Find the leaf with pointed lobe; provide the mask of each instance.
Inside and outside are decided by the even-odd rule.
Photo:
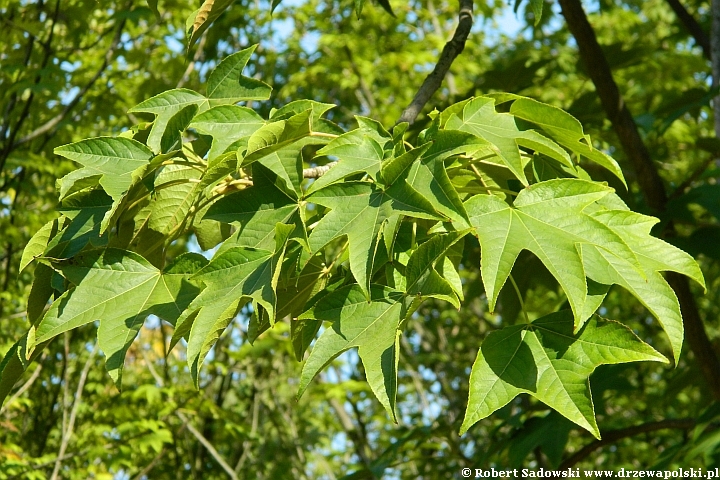
[[[565,292],[575,317],[576,327],[581,326],[588,314],[585,309],[587,293],[586,274],[579,248],[580,244],[591,244],[625,258],[629,267],[642,273],[637,257],[626,243],[618,234],[583,211],[586,207],[612,192],[610,188],[598,183],[574,179],[559,179],[536,184],[521,191],[514,203],[514,208],[493,195],[477,195],[468,200],[465,204],[482,249],[481,272],[491,310],[494,308],[500,289],[507,279],[517,256],[523,250],[529,250],[538,257],[558,281]]]
[[[585,134],[580,122],[563,110],[537,101],[529,98],[517,96],[510,109],[510,114],[539,126],[545,134],[559,144],[607,169],[625,183],[622,171],[614,159],[593,147],[589,136]]]
[[[348,182],[327,187],[311,195],[309,201],[332,209],[323,217],[314,228],[308,240],[311,251],[316,252],[335,239],[344,236],[348,238],[351,270],[361,289],[367,293],[382,225],[387,221],[398,215],[405,215],[417,218],[441,219],[434,210],[429,202],[404,182],[397,182],[391,187],[383,190],[368,182]]]
[[[527,186],[528,181],[524,171],[526,163],[521,156],[519,147],[525,147],[546,155],[572,168],[573,164],[567,152],[551,140],[532,130],[520,130],[511,114],[495,112],[495,99],[488,97],[476,97],[464,105],[462,116],[454,115],[447,121],[446,128],[472,133],[486,140],[496,147],[496,151],[504,163],[523,184]]]
[[[483,342],[470,374],[470,391],[467,410],[459,433],[464,434],[474,424],[504,406],[521,393],[526,393],[536,398],[573,422],[587,430],[599,439],[600,435],[595,418],[589,383],[589,377],[598,366],[641,361],[654,361],[667,363],[667,359],[641,340],[628,328],[619,323],[592,316],[577,333],[573,333],[573,314],[565,310],[539,318],[530,324],[510,326],[489,334]]]
[[[118,201],[130,187],[133,181],[132,173],[141,168],[147,166],[153,156],[152,152],[144,145],[134,140],[120,137],[97,137],[58,147],[54,149],[54,153],[79,163],[84,167],[73,172],[61,180],[65,191],[69,188],[65,179],[72,175],[73,182],[86,177],[99,176],[99,183],[108,195]]]
[[[257,113],[250,109],[234,105],[222,105],[213,107],[201,113],[194,118],[189,126],[201,133],[211,136],[213,140],[212,146],[208,154],[208,160],[211,161],[228,150],[231,145],[239,140],[250,136],[266,123]]]
[[[366,297],[364,290],[358,285],[350,285],[341,288],[323,298],[312,308],[300,316],[300,320],[311,319],[332,322],[317,341],[303,367],[299,385],[298,398],[303,393],[315,375],[346,350],[357,346],[359,355],[365,369],[367,380],[373,392],[390,416],[396,421],[395,410],[397,387],[397,379],[399,327],[406,314],[403,294],[386,287],[373,285],[370,290],[370,302]]]
[[[209,75],[207,83],[207,96],[209,106],[234,104],[241,101],[250,100],[266,100],[270,98],[272,88],[264,82],[243,75],[241,74],[258,45],[254,45],[225,57]],[[216,3],[222,3],[228,0],[216,0]]]
[[[149,113],[155,115],[154,121],[146,143],[154,152],[159,152],[162,150],[161,145],[163,136],[171,119],[178,113],[185,108],[191,105],[195,105],[201,107],[206,104],[207,99],[198,93],[187,89],[173,89],[161,93],[142,102],[129,110],[128,113]]]
[[[276,230],[274,251],[263,250],[245,247],[233,247],[215,255],[209,264],[193,275],[192,280],[204,284],[205,288],[192,302],[177,320],[176,328],[171,341],[170,350],[178,342],[184,333],[188,331],[187,326],[190,322],[187,351],[188,365],[197,388],[199,374],[206,355],[219,336],[246,301],[252,300],[255,305],[261,305],[267,312],[272,324],[275,319],[275,314],[277,278],[282,261],[288,237],[294,226],[278,224]]]
[[[98,339],[99,345],[106,355],[106,365],[108,372],[119,387],[122,381],[122,371],[125,354],[147,316],[153,314],[172,323],[199,291],[186,280],[191,275],[184,273],[177,277],[171,271],[166,275],[134,252],[111,248],[82,253],[69,260],[56,264],[65,277],[77,287],[69,290],[53,303],[36,328],[34,342],[38,344],[48,341],[65,332],[99,320]]]

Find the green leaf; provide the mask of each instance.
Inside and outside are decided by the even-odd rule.
[[[520,393],[528,393],[600,439],[600,434],[595,418],[588,379],[597,366],[642,361],[655,361],[667,363],[667,359],[643,342],[628,328],[616,322],[604,320],[596,316],[591,317],[577,334],[573,334],[573,319],[570,311],[561,311],[538,319],[529,324],[506,327],[488,335],[479,351],[470,376],[470,390],[467,411],[459,433],[464,433],[477,422],[507,404]]]
[[[211,160],[226,152],[231,145],[241,139],[248,137],[266,123],[257,113],[247,108],[233,105],[223,105],[208,109],[195,117],[189,126],[201,133],[212,136],[213,140],[212,146],[208,154],[208,159]]]
[[[198,180],[203,172],[196,167],[181,164],[164,165],[158,172],[155,181],[155,194],[150,206],[151,211],[147,226],[152,230],[166,236],[175,230],[180,229],[188,219],[188,215],[197,193],[195,186],[190,180]]]
[[[337,157],[338,163],[321,177],[315,180],[309,188],[308,193],[314,192],[354,174],[361,173],[367,173],[372,179],[377,179],[381,164],[385,155],[384,146],[390,140],[389,136],[384,136],[387,132],[378,133],[380,128],[374,121],[360,117],[356,117],[359,124],[359,128],[346,133],[333,140],[317,152],[317,156],[328,156]]]
[[[537,125],[551,138],[564,147],[606,168],[626,184],[621,169],[614,159],[593,147],[589,136],[584,133],[582,126],[573,116],[558,108],[524,97],[517,97],[510,109],[511,114]]]
[[[456,288],[445,278],[438,273],[437,267],[449,269],[453,273],[454,268],[445,267],[443,262],[452,247],[467,234],[469,230],[461,232],[451,232],[447,234],[434,235],[427,241],[421,245],[412,253],[405,269],[406,279],[406,291],[408,295],[416,295],[422,297],[431,297],[450,302],[455,308],[460,309],[460,304],[456,292]]]
[[[290,117],[286,120],[281,120],[267,124],[253,133],[248,140],[248,147],[240,165],[246,166],[251,164],[289,146],[296,146],[300,147],[313,144],[323,144],[329,142],[327,137],[312,137],[312,110],[309,109]]]
[[[36,325],[38,320],[40,319],[48,302],[51,298],[54,292],[51,282],[55,271],[50,267],[41,263],[35,268],[34,277],[30,292],[28,296],[26,309],[28,321],[31,325]]]
[[[436,210],[452,220],[457,228],[465,228],[469,226],[467,214],[459,196],[448,176],[444,162],[451,156],[475,150],[479,146],[487,143],[468,133],[450,130],[440,130],[426,139],[432,141],[432,146],[422,154],[420,161],[412,164],[403,178],[429,201]]]
[[[373,392],[391,417],[396,421],[395,408],[397,385],[399,326],[405,315],[402,294],[386,287],[372,285],[369,303],[362,288],[358,285],[350,285],[339,289],[319,301],[317,305],[302,315],[300,319],[324,320],[334,322],[322,334],[313,348],[303,368],[301,376],[298,397],[302,395],[309,383],[316,375],[339,355],[350,348],[358,347],[358,353],[365,369],[367,380]]]
[[[47,245],[44,256],[59,259],[69,258],[78,253],[89,244],[99,248],[107,243],[107,237],[100,234],[102,221],[113,204],[113,200],[104,191],[97,189],[89,191],[83,191],[65,198],[59,210],[63,215],[71,220]]]
[[[252,300],[255,305],[260,304],[267,312],[272,324],[275,319],[275,313],[277,277],[283,257],[288,236],[295,227],[278,223],[275,238],[276,246],[274,252],[244,247],[232,247],[216,255],[209,264],[192,277],[193,281],[202,282],[206,287],[189,306],[178,319],[171,343],[170,349],[188,332],[188,323],[190,323],[187,351],[188,364],[197,388],[199,380],[199,373],[205,357],[222,332],[243,305],[243,301]]]
[[[398,215],[406,215],[417,218],[440,219],[428,201],[404,182],[398,182],[386,190],[381,190],[373,184],[365,182],[350,182],[327,187],[311,195],[308,200],[332,209],[332,211],[323,217],[314,228],[308,240],[311,251],[316,252],[335,239],[347,235],[349,246],[350,268],[361,289],[367,293],[370,281],[370,274],[373,270],[375,254],[383,223]]]
[[[234,0],[205,0],[200,8],[189,17],[186,23],[191,26],[187,29],[188,43],[188,49],[190,49],[210,25],[232,4]]]
[[[454,129],[472,133],[486,140],[496,147],[496,152],[503,162],[524,185],[529,185],[524,171],[527,161],[521,157],[519,147],[525,147],[544,154],[570,167],[575,168],[567,152],[551,140],[532,130],[520,131],[512,114],[502,113],[497,113],[494,106],[495,99],[487,97],[478,97],[465,104],[461,118],[453,115],[446,124],[446,129]]]
[[[56,235],[58,227],[58,219],[54,219],[49,221],[34,234],[28,242],[23,251],[20,262],[18,273],[22,273],[29,264],[36,258],[43,255],[49,241]]]
[[[63,189],[68,190],[68,177],[75,181],[87,177],[100,176],[99,182],[107,194],[115,200],[119,200],[130,187],[133,182],[133,172],[148,165],[153,153],[144,145],[132,139],[108,137],[98,137],[55,148],[54,153],[79,163],[84,166],[62,179]]]
[[[254,45],[248,48],[232,54],[223,59],[208,77],[207,86],[207,98],[210,106],[233,104],[246,100],[266,100],[270,98],[272,88],[264,82],[242,75],[242,72],[255,49],[258,45]],[[215,5],[220,4],[232,2],[225,0],[215,0]]]
[[[674,292],[659,272],[664,271],[673,271],[687,276],[705,288],[704,278],[695,260],[686,253],[667,243],[650,235],[651,228],[659,220],[625,210],[602,210],[592,214],[594,218],[613,229],[631,248],[638,259],[642,268],[641,272],[629,267],[625,259],[620,256],[590,245],[582,245],[582,256],[588,277],[601,284],[607,285],[618,284],[633,294],[659,321],[669,338],[676,363],[680,356],[683,340],[683,325],[679,303]]]
[[[160,153],[166,153],[178,150],[182,148],[182,134],[188,126],[198,110],[198,105],[191,104],[184,107],[170,118],[162,135],[160,143]]]
[[[637,257],[621,237],[611,229],[585,212],[585,208],[609,194],[613,190],[601,184],[577,179],[559,179],[536,184],[521,191],[514,203],[515,209],[493,195],[479,195],[471,198],[465,204],[470,216],[470,221],[480,241],[482,251],[481,272],[491,310],[494,309],[499,292],[505,282],[518,255],[523,250],[529,250],[538,257],[558,281],[567,295],[578,328],[591,313],[585,310],[587,291],[586,274],[579,246],[583,244],[593,245],[622,258],[628,267],[642,273]]]
[[[245,246],[271,250],[274,243],[275,227],[276,223],[294,223],[298,221],[298,202],[276,186],[277,177],[269,170],[257,162],[253,167],[253,186],[225,196],[211,206],[204,218],[231,224],[237,227],[237,232],[226,243],[230,246]]]
[[[171,119],[179,112],[190,105],[196,105],[200,107],[208,101],[205,97],[191,90],[185,89],[173,89],[161,93],[142,102],[129,110],[128,113],[151,113],[156,117],[146,143],[154,152],[160,152],[162,139],[165,132]]]
[[[536,26],[541,22],[544,0],[530,0],[530,6],[533,12],[534,18],[534,25]]]
[[[183,309],[197,293],[198,289],[186,281],[190,274],[164,274],[136,253],[117,249],[88,251],[58,265],[64,276],[76,286],[54,302],[37,327],[35,334],[35,344],[43,343],[65,332],[92,322],[99,319],[98,339],[99,345],[106,355],[106,367],[110,375],[120,388],[122,380],[122,371],[125,354],[147,316],[153,314],[172,323],[181,313]]]

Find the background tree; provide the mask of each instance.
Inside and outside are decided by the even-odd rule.
[[[468,371],[482,339],[498,328],[538,317],[567,303],[563,291],[532,254],[522,254],[512,271],[523,304],[510,283],[503,288],[496,312],[490,314],[478,270],[479,248],[467,245],[463,261],[476,267],[461,270],[466,301],[459,312],[441,300],[425,302],[402,338],[397,407],[399,426],[393,424],[368,387],[362,365],[352,352],[338,359],[296,404],[294,397],[300,370],[281,322],[249,346],[247,311],[233,322],[206,362],[199,395],[193,387],[182,348],[164,356],[172,332],[161,321],[149,320],[128,352],[122,395],[110,383],[95,345],[95,327],[87,326],[62,335],[37,360],[4,402],[0,475],[7,477],[75,477],[176,478],[179,470],[197,478],[309,477],[451,476],[465,466],[596,466],[642,468],[718,464],[718,431],[717,304],[718,216],[715,119],[710,100],[716,95],[707,45],[712,15],[707,2],[562,2],[546,5],[539,20],[530,4],[516,5],[527,20],[517,34],[492,27],[513,17],[501,2],[475,4],[474,24],[460,57],[411,129],[413,135],[429,125],[428,112],[474,95],[502,91],[522,94],[565,109],[578,118],[600,148],[619,160],[630,189],[601,169],[585,165],[593,179],[608,181],[631,209],[660,217],[654,233],[692,253],[700,261],[709,291],[704,296],[681,277],[668,277],[682,304],[687,342],[676,369],[652,362],[600,367],[592,377],[593,399],[603,440],[593,440],[590,434],[528,396],[521,396],[459,438],[458,433],[468,399]],[[161,1],[156,15],[144,2],[107,3],[99,7],[82,2],[1,3],[2,114],[0,158],[0,215],[3,257],[1,310],[3,353],[28,329],[26,303],[38,266],[18,272],[23,250],[32,235],[58,214],[55,181],[77,166],[52,153],[55,147],[98,135],[119,134],[127,127],[153,118],[126,111],[152,95],[179,86],[202,91],[210,71],[227,55],[260,43],[244,73],[276,87],[269,101],[251,103],[264,115],[298,97],[339,105],[327,117],[345,128],[352,128],[356,112],[393,126],[434,66],[458,21],[458,5],[428,2],[391,5],[395,18],[376,5],[366,4],[359,18],[350,3],[314,1],[280,5],[271,17],[271,4],[235,2],[202,34],[186,59],[184,21],[199,5]],[[636,299],[617,287],[608,294],[599,313],[631,325],[642,338],[662,352],[671,352],[657,322]],[[180,237],[171,248],[174,253],[199,248],[192,237]]]

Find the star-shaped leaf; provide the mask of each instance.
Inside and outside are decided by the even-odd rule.
[[[369,293],[370,272],[372,272],[377,244],[383,223],[398,215],[405,215],[417,218],[441,219],[427,200],[405,182],[397,182],[392,186],[384,190],[369,182],[348,182],[327,187],[311,195],[308,201],[333,209],[322,218],[314,228],[308,240],[311,251],[316,252],[333,240],[342,236],[348,236],[350,268],[363,292]]]
[[[569,150],[573,151],[602,166],[610,171],[625,183],[622,171],[616,161],[601,151],[594,148],[588,135],[585,134],[579,121],[565,111],[529,98],[517,96],[510,109],[510,114],[533,123],[541,128],[552,139]]]
[[[589,383],[589,378],[597,366],[642,361],[655,361],[667,363],[667,359],[641,340],[628,328],[616,322],[604,320],[596,316],[591,317],[579,332],[573,334],[573,319],[570,311],[561,311],[538,319],[529,324],[506,327],[488,335],[479,351],[470,376],[470,391],[467,410],[460,432],[464,433],[477,422],[507,404],[520,393],[528,393],[599,438],[600,434],[595,418]]]
[[[213,159],[224,153],[228,147],[239,140],[250,136],[266,123],[257,113],[250,109],[233,105],[224,105],[211,108],[194,117],[189,127],[194,129],[203,134],[212,136],[213,142],[207,159]]]
[[[233,104],[246,100],[267,100],[270,96],[272,88],[262,81],[242,75],[242,73],[257,45],[254,45],[248,48],[232,54],[224,58],[210,74],[207,83],[207,95],[209,106]]]
[[[650,235],[650,229],[659,220],[626,210],[602,210],[592,214],[593,218],[608,226],[620,235],[631,248],[637,257],[642,268],[642,273],[631,267],[623,257],[591,245],[582,245],[582,258],[588,277],[603,285],[618,284],[633,294],[658,320],[667,334],[671,343],[674,357],[677,361],[681,352],[683,339],[683,325],[679,303],[674,292],[659,272],[672,271],[686,275],[705,288],[703,276],[698,265],[690,255],[667,243]]]
[[[635,254],[621,237],[609,227],[582,210],[612,192],[610,188],[594,182],[572,179],[561,179],[539,183],[521,191],[515,200],[513,208],[496,196],[488,195],[478,195],[468,200],[465,205],[470,216],[470,221],[480,241],[482,251],[481,272],[491,309],[493,309],[501,288],[509,276],[513,264],[522,250],[529,250],[538,257],[563,287],[574,314],[577,328],[592,312],[585,309],[587,293],[586,273],[578,245],[590,244],[623,258],[629,267],[636,269],[641,276],[642,270]]]
[[[354,347],[358,347],[358,353],[365,369],[367,380],[373,392],[394,420],[397,388],[398,345],[400,332],[398,328],[406,313],[403,294],[386,287],[372,285],[369,303],[360,285],[350,285],[339,289],[320,300],[316,306],[301,315],[299,319],[310,319],[331,321],[332,325],[327,328],[316,342],[302,370],[298,396],[302,394],[316,374],[343,352]]]
[[[125,353],[148,315],[152,314],[173,323],[198,292],[198,288],[187,282],[189,264],[195,268],[206,261],[200,256],[192,253],[183,261],[184,269],[179,272],[171,268],[165,272],[160,271],[135,252],[109,248],[104,250],[95,250],[80,254],[58,265],[64,276],[77,286],[68,291],[55,301],[38,325],[35,332],[35,343],[40,344],[77,327],[99,320],[98,338],[99,346],[105,353],[107,370],[117,385],[121,385]]]
[[[216,255],[209,264],[196,273],[192,279],[205,285],[205,289],[191,303],[178,319],[171,343],[170,349],[184,336],[188,334],[187,360],[196,386],[197,386],[199,373],[206,355],[219,336],[246,301],[251,300],[256,304],[260,304],[268,313],[271,323],[274,323],[276,298],[275,293],[279,271],[288,237],[294,226],[277,224],[275,237],[276,245],[274,252],[246,247],[232,247]]]
[[[150,160],[154,155],[146,146],[134,140],[121,137],[98,137],[55,148],[54,153],[79,163],[84,167],[69,174],[61,180],[61,199],[67,194],[74,183],[84,178],[93,177],[99,177],[99,183],[105,191],[113,200],[118,201],[129,188],[133,182],[133,173],[149,164]]]
[[[194,105],[207,108],[207,99],[198,93],[187,89],[173,89],[161,93],[142,102],[129,110],[128,113],[147,113],[154,114],[156,118],[146,142],[148,146],[155,152],[161,152],[161,147],[162,139],[170,121],[175,115],[188,106]]]
[[[381,163],[385,157],[385,145],[391,140],[390,136],[379,127],[374,121],[360,117],[355,117],[360,127],[334,139],[317,152],[317,156],[328,156],[337,158],[338,163],[310,186],[308,192],[314,192],[354,174],[365,173],[375,180],[380,169]]]
[[[278,177],[260,163],[255,163],[253,167],[253,186],[221,198],[211,206],[204,218],[231,224],[238,227],[236,234],[226,242],[230,246],[245,246],[263,249],[272,250],[274,243],[275,227],[276,223],[295,223],[300,222],[298,200],[291,197],[277,186]]]
[[[574,169],[574,167],[568,153],[553,141],[532,130],[520,130],[511,114],[495,112],[495,99],[487,97],[478,97],[465,104],[461,117],[454,115],[447,121],[446,128],[460,130],[472,133],[486,140],[496,147],[496,152],[505,164],[524,185],[529,185],[524,171],[525,163],[522,158],[518,147],[522,146],[546,155]]]

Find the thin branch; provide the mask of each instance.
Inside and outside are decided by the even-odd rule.
[[[408,122],[412,125],[421,111],[429,100],[440,87],[455,58],[463,51],[467,39],[473,24],[473,4],[472,0],[459,0],[460,7],[459,22],[457,27],[451,40],[447,42],[433,71],[428,75],[408,107],[404,110],[397,123]]]
[[[560,0],[561,9],[570,30],[577,42],[581,57],[594,84],[602,105],[618,136],[623,148],[635,171],[639,185],[648,206],[659,213],[666,209],[667,197],[663,181],[640,135],[631,113],[624,102],[606,59],[579,0]],[[687,341],[706,380],[708,387],[714,398],[720,400],[720,362],[703,324],[694,295],[690,289],[689,282],[686,276],[668,272],[666,277],[677,296],[680,304]],[[713,38],[713,52],[718,51],[714,57],[720,59],[720,0],[713,0],[713,7],[717,6],[713,13],[718,29],[718,35]],[[714,104],[716,119],[716,130],[720,130],[720,101]],[[720,64],[717,71],[713,70],[714,79],[720,78]]]
[[[187,428],[206,449],[210,454],[220,465],[225,471],[231,479],[236,480],[239,478],[230,466],[210,442],[192,425],[184,414],[178,411],[177,415],[182,421],[186,423]]]
[[[312,178],[316,179],[322,176],[326,173],[333,167],[338,163],[336,162],[331,162],[325,165],[315,167],[307,168],[303,170],[303,178]]]
[[[712,17],[710,42],[712,73],[712,87],[717,88],[720,84],[720,0],[711,0],[711,7]],[[720,138],[720,96],[716,96],[713,101],[714,123],[716,137]]]
[[[563,470],[572,467],[589,456],[594,452],[604,446],[612,444],[620,440],[642,434],[664,429],[681,429],[686,430],[692,428],[696,421],[692,419],[669,419],[655,422],[651,422],[622,429],[614,430],[603,432],[601,440],[597,440],[587,445],[567,459],[559,466],[558,470]]]
[[[32,385],[39,376],[42,370],[42,360],[39,361],[37,367],[33,373],[28,379],[0,408],[0,414],[3,413],[8,406],[24,394]],[[43,354],[43,360],[46,355],[47,354]]]
[[[711,57],[711,49],[710,40],[707,34],[696,20],[680,2],[679,0],[666,0],[669,5],[675,13],[678,18],[693,38],[695,42],[702,50],[705,57],[709,60]]]
[[[96,352],[98,348],[96,344],[87,359],[80,376],[74,398],[74,401],[67,426],[63,433],[60,447],[51,478],[51,480],[56,480],[58,476],[66,450],[73,432],[74,425],[79,407],[81,404],[82,393],[84,389],[88,374],[91,367]]]
[[[14,144],[13,148],[28,142],[52,130],[61,122],[62,122],[71,111],[83,98],[103,74],[110,64],[115,51],[119,45],[126,20],[123,19],[118,26],[114,39],[106,53],[102,64],[96,73],[65,107],[60,113],[27,135],[23,137]]]
[[[715,156],[711,156],[703,162],[699,167],[695,169],[691,175],[689,176],[669,195],[668,200],[671,200],[680,196],[684,194],[685,190],[693,184],[717,158]]]

